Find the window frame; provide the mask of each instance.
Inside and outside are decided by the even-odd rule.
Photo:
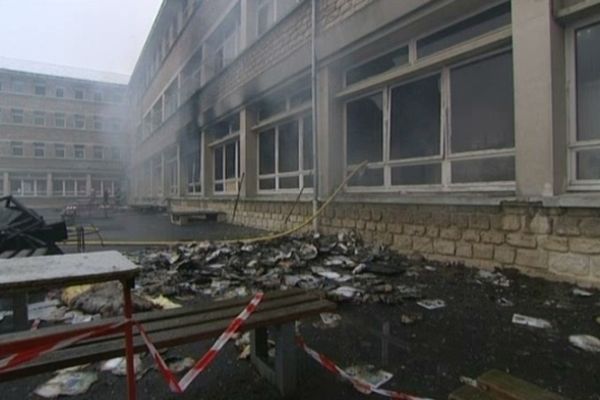
[[[36,158],[45,158],[46,156],[46,147],[45,143],[39,142],[34,142],[33,145],[33,156]],[[38,155],[38,150],[41,150],[41,155]]]
[[[238,191],[241,190],[240,185],[241,176],[240,141],[240,133],[238,132],[223,137],[213,142],[209,145],[211,153],[213,167],[212,170],[212,190],[214,194],[221,196],[232,196],[237,195]],[[226,147],[232,143],[235,143],[235,161],[234,178],[226,178],[226,172],[227,161],[226,152]],[[222,179],[216,179],[215,156],[215,151],[220,147],[222,151]],[[228,183],[235,183],[237,191],[227,191],[226,188]],[[216,184],[222,184],[222,190],[216,190]]]
[[[21,141],[11,141],[10,144],[10,148],[11,150],[10,155],[13,157],[24,157],[24,143]],[[15,149],[20,149],[20,154],[15,154]]]
[[[85,150],[85,145],[81,145],[77,144],[73,146],[73,158],[79,160],[85,160],[86,158]],[[82,156],[80,157],[77,156],[78,149],[84,150],[83,151]]]
[[[304,120],[311,115],[311,109],[279,120],[254,130],[253,134],[257,135],[256,140],[256,158],[257,162],[256,167],[257,180],[256,187],[257,193],[264,194],[297,193],[301,191],[304,193],[312,193],[315,187],[304,186],[304,176],[313,176],[313,185],[314,183],[314,156],[313,159],[313,168],[307,170],[304,166]],[[284,125],[289,124],[295,122],[298,124],[298,169],[294,171],[284,172],[279,172],[279,128]],[[260,143],[260,135],[270,130],[274,130],[274,172],[267,174],[260,174],[260,156],[261,152]],[[299,183],[298,188],[280,188],[280,178],[298,177]],[[275,187],[272,189],[260,189],[260,181],[266,179],[275,179]]]
[[[505,149],[490,149],[456,153],[452,153],[450,146],[452,136],[450,79],[451,71],[456,68],[488,59],[513,51],[510,44],[458,62],[450,62],[440,67],[382,87],[380,86],[343,100],[342,108],[343,152],[343,160],[344,170],[348,172],[356,168],[358,164],[349,165],[347,161],[348,142],[347,133],[347,103],[381,93],[383,97],[383,127],[382,131],[383,153],[382,162],[367,163],[367,169],[383,169],[383,185],[373,186],[347,186],[346,191],[350,193],[379,192],[469,192],[504,191],[516,191],[516,176],[514,181],[506,181],[459,183],[452,182],[451,164],[456,161],[479,160],[507,156],[516,157],[516,147]],[[440,75],[440,154],[435,156],[415,157],[399,160],[390,160],[392,93],[393,89],[438,74]],[[441,180],[439,184],[403,185],[392,185],[392,167],[426,165],[439,161],[441,165]]]
[[[600,190],[600,179],[596,180],[581,180],[577,179],[577,152],[581,150],[600,150],[600,139],[581,141],[577,140],[578,123],[577,118],[577,69],[576,58],[577,54],[576,31],[587,26],[600,25],[600,15],[596,15],[583,19],[570,25],[565,29],[566,71],[567,100],[566,103],[567,107],[566,111],[567,121],[567,191],[596,191]]]

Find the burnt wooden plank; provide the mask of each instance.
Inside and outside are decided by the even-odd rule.
[[[4,250],[0,255],[0,259],[8,259],[12,257],[16,252],[15,250]]]
[[[28,249],[22,249],[16,253],[13,257],[14,258],[22,258],[29,257],[32,252],[32,249],[26,248]]]
[[[115,357],[123,356],[125,352],[122,339],[115,339],[109,342],[74,348],[69,348],[48,354],[32,362],[22,365],[17,369],[0,374],[0,381],[6,381],[63,368],[102,360]],[[321,313],[334,310],[335,304],[325,300],[317,300],[290,307],[281,308],[268,313],[257,313],[252,315],[241,328],[242,332],[257,328],[278,325]],[[157,348],[173,347],[179,345],[216,337],[229,325],[229,319],[204,324],[160,332],[150,336],[153,342]],[[145,345],[139,336],[134,339],[134,348],[137,353],[146,351]]]
[[[480,385],[499,399],[506,400],[566,400],[566,398],[525,381],[498,370],[491,370],[480,376],[477,380]]]
[[[498,400],[498,398],[493,396],[489,393],[478,389],[468,385],[465,385],[456,390],[449,395],[449,400]]]
[[[230,321],[242,311],[243,307],[238,306],[230,308],[191,315],[185,317],[164,319],[143,323],[144,328],[147,333],[151,335],[158,332],[170,330],[212,322],[223,320]],[[309,295],[300,295],[276,299],[269,302],[261,302],[254,313],[259,314],[271,313],[281,308],[295,306],[305,303],[309,303],[319,299],[317,297]],[[109,340],[124,336],[120,333],[112,335],[96,338],[76,344],[75,346],[84,346],[90,343],[95,343]]]
[[[232,307],[237,307],[239,313],[241,308],[248,304],[252,296],[243,297],[221,301],[210,301],[206,303],[167,310],[161,310],[139,313],[134,314],[134,318],[138,321],[145,324],[150,322],[173,318],[178,318],[201,313],[226,309]],[[82,328],[95,327],[116,322],[121,321],[123,317],[112,317],[92,322],[75,325],[62,325],[50,327],[34,331],[17,333],[11,333],[0,335],[0,348],[5,344],[13,342],[17,340],[37,338],[61,333],[71,331],[77,328]],[[316,298],[321,296],[318,292],[310,292],[300,289],[290,289],[290,290],[270,292],[266,293],[261,305],[277,299],[305,294],[309,294]]]

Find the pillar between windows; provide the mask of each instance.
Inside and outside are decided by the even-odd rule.
[[[51,172],[48,172],[46,177],[47,195],[49,197],[53,197],[54,195],[53,183],[52,174]]]
[[[555,22],[551,1],[530,1],[512,0],[513,53],[514,59],[515,123],[516,165],[517,196],[526,197],[551,196],[565,191],[567,179],[566,168],[565,73],[564,34],[562,27]]]
[[[241,197],[251,197],[256,195],[258,186],[257,175],[258,163],[257,159],[258,149],[258,142],[256,133],[252,131],[252,127],[257,124],[257,117],[255,112],[247,108],[240,111],[240,173],[245,175],[244,181],[241,187]]]
[[[343,107],[342,102],[335,99],[335,93],[342,88],[342,75],[333,68],[323,68],[318,71],[317,78],[317,132],[319,167],[320,172],[319,181],[319,193],[321,199],[326,198],[342,182],[344,175],[344,134]]]
[[[210,134],[206,131],[202,132],[201,148],[202,154],[201,153],[202,171],[201,169],[202,177],[202,189],[205,197],[212,197],[214,190],[214,186],[213,159],[213,154],[211,150],[208,145],[210,141]]]

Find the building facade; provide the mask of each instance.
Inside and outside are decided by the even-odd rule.
[[[124,181],[123,157],[128,154],[127,115],[127,84],[73,78],[36,72],[1,68],[0,73],[0,190],[3,195],[13,194],[30,207],[60,207],[94,195],[101,198],[106,190],[112,196],[118,194]],[[39,69],[37,65],[31,71]]]
[[[351,179],[335,202],[318,220],[320,230],[358,229],[365,240],[389,245],[404,253],[418,252],[429,258],[487,267],[515,267],[529,274],[598,285],[600,280],[600,52],[600,0],[402,0],[317,0],[315,11],[310,0],[180,0],[164,2],[130,81],[133,108],[130,200],[136,204],[163,203],[222,210],[231,217],[238,192],[241,199],[234,223],[274,230],[289,228],[311,216],[315,183],[322,204],[356,166],[366,162],[366,169]],[[316,33],[316,136],[314,140],[311,79],[313,26]]]

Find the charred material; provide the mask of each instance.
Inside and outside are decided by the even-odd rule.
[[[0,207],[0,254],[12,251],[14,255],[18,251],[29,249],[33,251],[37,249],[45,249],[44,254],[63,254],[62,250],[56,246],[56,242],[67,239],[67,231],[65,221],[47,224],[44,219],[34,211],[26,207],[11,195],[0,198],[0,203],[4,203],[4,207]]]

